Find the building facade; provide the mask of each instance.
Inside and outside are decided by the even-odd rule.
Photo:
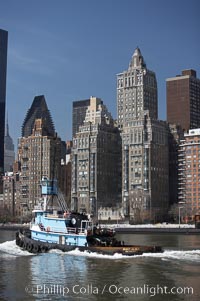
[[[61,160],[65,155],[65,147],[63,147],[63,143],[60,138],[56,134],[51,116],[46,103],[45,97],[43,95],[35,97],[31,106],[26,115],[22,128],[22,136],[18,142],[18,166],[20,169],[20,186],[21,202],[20,200],[21,214],[24,216],[29,215],[34,207],[41,198],[41,187],[40,185],[42,177],[45,176],[52,180],[55,179],[58,181],[58,186],[60,185],[61,169]]]
[[[2,176],[4,172],[4,146],[5,126],[5,115],[6,95],[6,83],[7,63],[7,54],[8,36],[8,32],[4,30],[0,29],[0,193],[2,193]]]
[[[9,130],[8,119],[7,122],[5,131],[4,144],[4,171],[7,172],[11,172],[13,169],[13,164],[15,159],[14,144],[12,138],[10,137]]]
[[[190,129],[200,128],[200,80],[196,76],[196,71],[191,69],[182,71],[182,74],[172,78],[168,78],[166,81],[167,95],[167,121],[172,124],[177,124],[181,126],[186,132]]]
[[[179,149],[180,141],[184,139],[184,132],[180,125],[173,124],[169,124],[169,175],[169,205],[171,206],[178,203],[178,153]]]
[[[4,190],[3,199],[3,206],[2,210],[4,214],[4,215],[8,220],[13,217],[21,215],[20,209],[20,178],[19,173],[8,172],[4,174],[3,181],[3,192]]]
[[[122,202],[124,210],[124,215],[130,216],[130,222],[143,222],[146,220],[154,220],[162,219],[166,213],[168,206],[169,189],[168,176],[168,128],[165,122],[157,120],[158,111],[157,104],[157,83],[155,73],[147,69],[143,57],[139,48],[136,48],[131,60],[128,70],[117,75],[117,95],[118,117],[118,126],[121,131],[122,143]]]
[[[200,129],[192,129],[188,131],[190,132],[184,134],[184,138],[181,142],[179,150],[179,170],[178,168],[179,174],[179,201],[184,210],[183,211],[183,215],[186,222],[194,220],[195,214],[200,214]]]
[[[121,200],[121,141],[118,129],[102,100],[95,97],[90,97],[90,104],[87,108],[84,122],[82,126],[79,126],[79,130],[73,138],[72,159],[72,210],[76,210],[82,212],[86,212],[96,217],[98,216],[98,209],[101,207],[111,207],[117,205]]]
[[[43,134],[43,127],[42,118],[36,120],[32,131],[32,135],[27,137],[23,137],[19,139],[18,150],[18,159],[20,163],[21,167],[20,177],[21,181],[21,205],[23,208],[23,215],[28,215],[41,198],[41,187],[40,185],[42,177],[45,176],[51,179],[57,179],[59,184],[61,174],[60,170],[61,166],[62,150],[62,144],[61,139],[56,136],[47,136]]]
[[[147,115],[144,115],[145,118],[135,121],[135,126],[130,127],[127,135],[127,131],[122,133],[123,147],[123,168],[122,173],[123,177],[122,188],[123,206],[125,211],[124,214],[130,216],[130,222],[134,223],[141,222],[145,222],[151,220],[152,222],[162,220],[166,215],[169,204],[169,169],[168,165],[169,161],[168,155],[168,129],[165,121],[153,120]],[[125,127],[124,130],[128,130]]]

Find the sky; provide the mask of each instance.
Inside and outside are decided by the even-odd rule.
[[[8,31],[7,91],[6,108],[8,114],[10,134],[17,146],[17,138],[21,136],[21,127],[26,114],[36,95],[44,95],[58,134],[64,140],[70,140],[72,136],[72,101],[81,100],[94,96],[101,98],[115,119],[117,115],[116,88],[116,74],[122,72],[127,69],[133,53],[136,47],[140,48],[148,69],[156,73],[158,88],[159,119],[166,120],[166,78],[175,76],[185,69],[195,69],[200,79],[200,0],[169,0],[165,1],[157,0],[45,0],[17,0],[0,0],[0,28]]]

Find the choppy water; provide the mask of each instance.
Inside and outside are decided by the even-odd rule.
[[[39,300],[111,300],[154,300],[159,301],[163,300],[170,301],[183,300],[200,301],[200,235],[179,235],[169,234],[161,235],[155,234],[141,235],[135,234],[124,235],[120,238],[129,243],[150,245],[155,244],[160,245],[164,247],[164,253],[152,254],[146,254],[139,256],[133,256],[129,257],[118,254],[114,256],[84,253],[77,250],[66,253],[55,250],[45,254],[33,255],[26,251],[22,251],[15,243],[14,239],[15,233],[11,231],[0,231],[0,300],[18,301]]]

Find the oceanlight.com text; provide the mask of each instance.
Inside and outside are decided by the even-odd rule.
[[[147,295],[151,297],[158,295],[193,295],[193,287],[173,287],[163,286],[157,285],[153,286],[145,284],[142,286],[134,287],[136,286],[118,286],[114,284],[105,284],[100,287],[94,285],[91,283],[87,285],[82,285],[78,284],[71,286],[66,286],[59,284],[43,284],[32,286],[27,286],[25,289],[26,293],[30,294],[35,295],[41,294],[47,296],[58,295],[62,296],[75,295],[105,295],[103,294],[112,295]]]

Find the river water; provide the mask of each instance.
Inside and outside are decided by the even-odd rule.
[[[128,257],[120,255],[109,256],[94,254],[82,253],[77,250],[66,253],[59,251],[52,251],[48,253],[36,255],[32,255],[16,246],[14,241],[15,235],[15,231],[4,231],[0,230],[0,301],[5,301],[60,300],[101,300],[105,301],[126,300],[131,300],[176,301],[183,300],[200,301],[200,235],[150,234],[137,234],[117,235],[120,239],[131,244],[160,245],[164,248],[164,252],[162,253]]]

